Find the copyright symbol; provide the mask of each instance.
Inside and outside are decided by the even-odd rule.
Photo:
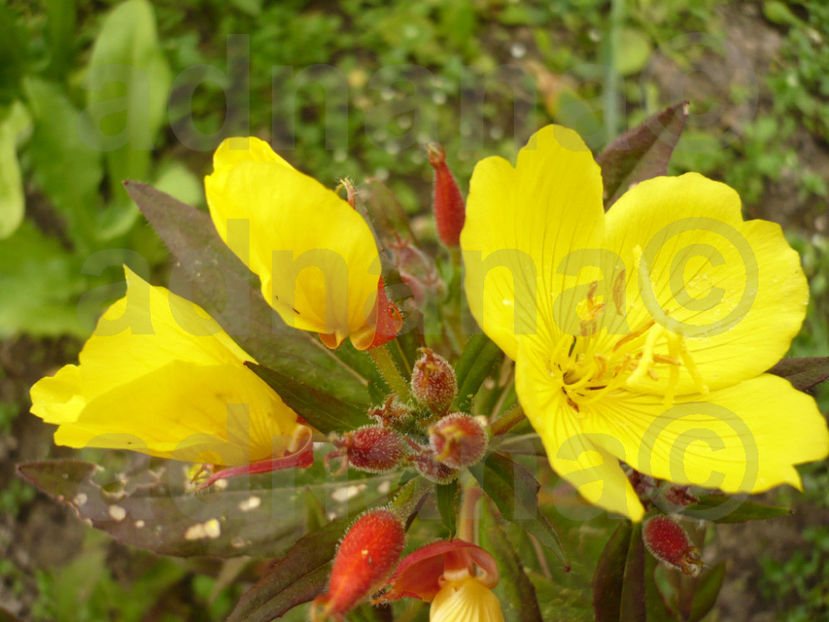
[[[740,322],[750,309],[756,298],[759,284],[759,270],[756,258],[750,244],[738,230],[723,221],[706,217],[690,217],[671,222],[653,236],[643,251],[638,271],[638,280],[641,299],[655,321],[674,333],[689,337],[710,337],[727,331]],[[735,283],[716,280],[717,268],[731,270],[736,257],[742,268],[741,273],[742,289],[739,299],[735,302]],[[669,260],[669,297],[663,305],[654,289],[656,283],[664,297],[664,279],[654,283],[653,274],[657,265],[664,267]],[[728,249],[720,248],[708,234],[714,234],[729,245]],[[691,323],[692,318],[702,318],[702,323]],[[689,235],[695,232],[694,241],[689,241]],[[690,279],[685,278],[689,271],[693,273]]]

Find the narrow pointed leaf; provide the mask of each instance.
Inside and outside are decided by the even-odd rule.
[[[482,516],[480,532],[481,544],[495,559],[499,570],[500,581],[494,590],[501,603],[505,619],[517,622],[539,622],[543,620],[534,586],[524,571],[524,567],[506,533],[500,520],[493,511],[491,504],[485,500],[482,506]]]
[[[712,610],[715,604],[724,580],[726,571],[726,566],[723,561],[702,574],[698,581],[697,588],[694,594],[690,614],[687,619],[687,622],[699,622]]]
[[[183,203],[148,185],[135,182],[126,182],[127,191],[177,260],[170,278],[170,289],[203,307],[228,333],[235,341],[261,364],[310,385],[339,399],[368,408],[371,402],[367,388],[369,382],[382,382],[370,358],[346,343],[333,352],[325,348],[314,335],[288,327],[264,301],[251,273],[218,236],[208,214]]]
[[[307,384],[303,383],[272,369],[248,362],[249,367],[278,393],[284,402],[315,428],[324,433],[350,430],[370,423],[365,409],[356,404],[344,402]]]
[[[754,520],[763,520],[790,515],[793,511],[788,507],[767,505],[747,500],[741,500],[737,497],[719,494],[702,495],[698,502],[682,509],[681,513],[687,516],[711,521],[717,523],[741,523]]]
[[[325,502],[326,513],[336,518],[352,516],[369,504],[385,498],[380,491],[382,483],[391,481],[390,476],[354,477],[333,481],[325,479],[320,457],[312,469],[280,471],[269,474],[225,480],[226,487],[213,487],[197,494],[188,487],[188,465],[173,461],[165,461],[157,466],[143,466],[129,472],[128,477],[107,471],[92,463],[72,460],[34,462],[18,465],[19,473],[33,485],[75,510],[79,517],[124,543],[167,555],[181,556],[208,555],[220,557],[252,556],[261,558],[279,555],[305,534],[306,512],[305,490],[309,490]],[[345,501],[336,491],[348,486],[357,486],[358,494]]]
[[[605,206],[610,207],[632,185],[653,177],[666,174],[669,160],[683,130],[688,116],[688,102],[681,102],[668,107],[617,138],[596,157],[601,168],[604,187]]]
[[[462,412],[468,411],[474,397],[484,380],[491,371],[493,366],[502,359],[503,354],[496,344],[484,335],[475,335],[470,340],[456,367],[456,377],[459,389],[455,404],[455,409]]]
[[[808,391],[829,378],[829,357],[804,357],[800,358],[787,358],[782,360],[768,371],[771,373],[788,379],[797,390]]]
[[[330,563],[334,556],[339,542],[349,523],[347,519],[343,519],[329,523],[320,529],[302,538],[281,557],[276,560],[264,576],[249,590],[244,594],[226,622],[268,622],[282,615],[295,606],[310,601],[325,588],[328,576]]]
[[[454,537],[456,530],[456,518],[458,514],[460,497],[459,492],[459,486],[457,480],[447,484],[442,484],[436,485],[436,502],[443,524],[449,532],[451,537]]]
[[[593,604],[596,622],[618,622],[619,617],[626,560],[630,545],[632,526],[629,521],[622,521],[611,536],[604,548],[598,561],[592,581],[593,595]]]
[[[623,581],[620,603],[619,622],[646,622],[646,590],[645,567],[645,548],[641,533],[641,524],[637,524],[632,527],[630,540],[625,562]]]
[[[565,566],[569,566],[558,536],[549,520],[543,513],[538,504],[537,495],[540,485],[526,468],[502,454],[492,452],[480,463],[474,466],[470,470],[488,496],[495,502],[497,508],[506,519],[515,523],[538,540],[541,545],[551,550],[562,562]]]

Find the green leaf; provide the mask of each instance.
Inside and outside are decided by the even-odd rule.
[[[72,460],[33,462],[18,465],[18,471],[30,483],[73,509],[93,526],[109,533],[121,542],[161,554],[179,556],[207,555],[221,557],[251,556],[263,558],[280,555],[305,534],[307,515],[306,489],[324,501],[327,517],[348,519],[368,505],[385,500],[384,492],[395,477],[391,475],[331,479],[326,475],[320,455],[310,469],[291,469],[262,475],[227,479],[225,487],[213,487],[197,493],[191,491],[188,478],[188,466],[174,461],[156,461],[131,470],[125,484],[122,474],[104,470],[92,463]],[[349,495],[337,491],[348,488]]]
[[[228,618],[226,622],[268,622],[282,615],[295,606],[311,600],[325,588],[329,570],[329,565],[335,554],[339,541],[349,524],[349,520],[341,519],[330,523],[324,527],[302,538],[271,566],[267,573],[249,590],[244,594],[235,608]]]
[[[93,46],[87,70],[87,108],[94,131],[98,136],[104,149],[112,195],[116,203],[124,203],[123,211],[135,214],[133,207],[127,202],[120,184],[125,179],[149,180],[151,151],[158,132],[164,122],[171,79],[171,73],[160,47],[152,4],[146,0],[128,0],[118,5],[106,16]]]
[[[436,502],[443,524],[449,532],[451,537],[454,537],[456,530],[456,518],[459,512],[460,496],[458,481],[456,480],[447,484],[439,484],[435,486],[436,494]]]
[[[455,402],[455,411],[467,412],[471,405],[473,397],[495,364],[502,360],[503,354],[496,344],[483,334],[477,334],[470,339],[455,368],[456,377],[459,389]]]
[[[542,512],[538,504],[537,495],[540,486],[528,470],[505,455],[497,453],[491,453],[480,463],[470,468],[470,471],[490,498],[494,501],[498,509],[506,519],[517,524],[528,533],[535,537],[541,545],[551,550],[562,562],[565,566],[569,566],[557,535],[549,520]]]
[[[543,620],[534,586],[524,571],[524,565],[513,547],[499,519],[495,514],[489,502],[482,504],[482,515],[480,525],[481,546],[493,555],[499,570],[500,580],[494,591],[501,603],[505,619],[517,622],[539,622]]]
[[[81,262],[83,258],[68,253],[55,238],[47,237],[25,219],[15,233],[0,244],[0,338],[5,338],[17,332],[25,332],[37,336],[69,334],[83,337],[87,335],[90,328],[84,325],[79,317],[77,299],[87,288],[87,281],[81,272]]]
[[[203,307],[228,333],[234,340],[260,364],[365,411],[372,404],[367,388],[370,382],[382,382],[370,358],[346,343],[333,352],[325,348],[314,335],[288,327],[265,302],[251,272],[229,249],[215,231],[209,215],[181,202],[150,186],[135,182],[127,182],[127,191],[175,257],[176,263],[170,278],[170,289]]]
[[[738,496],[718,494],[700,496],[698,503],[682,508],[680,513],[689,517],[706,520],[717,523],[741,523],[754,520],[764,520],[789,515],[793,512],[790,508],[779,506],[771,506],[743,499]]]
[[[619,622],[647,622],[646,607],[645,549],[641,531],[641,524],[636,524],[632,527],[629,545],[626,557],[620,603],[619,616]]]
[[[804,357],[800,358],[784,358],[768,371],[771,373],[788,379],[797,390],[808,391],[829,378],[829,357]]]
[[[336,432],[355,429],[370,422],[365,409],[360,406],[346,403],[331,395],[276,371],[260,365],[249,363],[248,366],[261,378],[275,390],[286,404],[316,429],[324,433]]]
[[[76,36],[77,13],[75,0],[45,0],[47,27],[46,37],[50,54],[50,61],[47,73],[56,78],[60,78],[65,75],[72,66]]]
[[[6,238],[13,234],[20,224],[23,218],[25,209],[25,201],[22,177],[17,156],[17,148],[18,136],[21,132],[21,127],[25,127],[28,123],[28,113],[19,101],[15,101],[0,122],[0,239]]]
[[[617,41],[618,46],[614,51],[613,58],[614,68],[621,76],[630,76],[640,72],[646,65],[651,53],[650,39],[641,30],[630,28],[622,28]]]
[[[0,47],[0,105],[13,102],[19,95],[19,83],[27,68],[26,52],[28,48],[28,37],[29,33],[25,31],[15,13],[3,2],[0,6]]]
[[[28,154],[32,164],[32,174],[34,182],[47,196],[55,209],[67,223],[69,234],[75,246],[82,252],[95,246],[101,239],[101,229],[95,219],[100,203],[99,189],[103,175],[102,154],[96,143],[86,142],[91,137],[80,134],[81,115],[60,86],[34,77],[27,77],[24,81],[24,89],[34,120],[34,129],[28,148]]]
[[[724,580],[726,572],[726,566],[723,561],[708,570],[699,577],[696,590],[694,594],[690,613],[687,618],[687,622],[699,622],[712,610],[715,604]]]
[[[653,177],[666,174],[669,160],[684,127],[688,114],[688,102],[681,102],[668,107],[617,138],[598,155],[597,160],[601,168],[604,187],[605,206],[610,207],[631,185]]]
[[[202,182],[198,177],[183,164],[177,161],[169,161],[159,167],[153,184],[159,191],[163,192],[184,203],[191,205],[197,205],[203,202],[204,192]]]
[[[618,622],[620,611],[626,561],[631,539],[632,525],[629,521],[622,521],[611,536],[599,557],[592,581],[593,595],[593,604],[596,622]]]

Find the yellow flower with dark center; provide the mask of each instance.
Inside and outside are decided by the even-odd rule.
[[[326,346],[336,347],[349,336],[357,349],[365,349],[393,337],[400,328],[398,316],[383,294],[379,254],[370,227],[347,202],[312,178],[296,170],[260,139],[250,137],[225,139],[214,154],[214,172],[205,178],[207,202],[218,233],[239,258],[260,278],[263,296],[289,326],[319,333]]]
[[[466,271],[465,288],[471,311],[483,330],[516,364],[516,390],[523,409],[543,442],[552,467],[592,503],[640,521],[644,510],[619,464],[620,459],[643,473],[683,484],[696,484],[731,492],[759,492],[779,484],[801,485],[795,464],[823,458],[829,451],[826,423],[811,397],[795,390],[786,380],[764,373],[785,354],[804,317],[809,290],[796,253],[787,244],[778,225],[761,220],[742,221],[740,199],[731,187],[696,174],[654,178],[634,186],[604,214],[601,173],[587,147],[574,131],[550,125],[537,132],[520,152],[515,167],[499,156],[479,161],[473,173],[461,241]]]
[[[106,310],[79,356],[79,365],[67,364],[53,376],[41,379],[31,388],[32,412],[48,423],[58,424],[54,442],[76,448],[89,447],[128,449],[158,457],[228,466],[243,465],[282,456],[304,442],[307,428],[298,424],[296,415],[273,390],[243,363],[253,360],[201,308],[161,287],[153,287],[126,269],[127,293]]]

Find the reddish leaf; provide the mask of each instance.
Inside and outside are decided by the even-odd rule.
[[[618,622],[621,602],[626,560],[631,538],[632,528],[630,521],[623,521],[613,533],[604,548],[598,561],[592,581],[594,614],[596,622]]]
[[[796,389],[803,391],[808,391],[829,378],[829,357],[805,357],[801,358],[787,358],[782,360],[769,370],[770,373],[780,376],[789,380]]]
[[[38,488],[74,509],[80,518],[109,533],[121,542],[163,554],[179,556],[206,555],[229,557],[244,555],[270,557],[281,554],[305,533],[307,501],[301,491],[308,490],[324,501],[326,514],[338,517],[351,516],[384,496],[378,489],[383,482],[389,482],[392,476],[356,477],[334,481],[323,479],[321,463],[307,470],[277,471],[263,475],[226,480],[226,487],[215,486],[198,494],[188,488],[188,465],[168,460],[158,467],[137,469],[125,477],[111,473],[92,463],[69,460],[24,463],[17,467],[21,475]],[[357,486],[360,493],[347,501],[332,493],[346,486]]]
[[[338,543],[349,524],[348,520],[342,519],[328,524],[322,528],[302,538],[280,558],[276,560],[268,571],[253,587],[244,594],[226,622],[268,622],[282,615],[295,606],[309,601],[323,591],[326,586],[331,562],[336,552]]]
[[[598,155],[597,161],[601,168],[604,187],[605,206],[609,207],[633,185],[646,179],[666,174],[669,160],[683,130],[688,116],[688,102],[681,102],[668,107],[617,138]]]

